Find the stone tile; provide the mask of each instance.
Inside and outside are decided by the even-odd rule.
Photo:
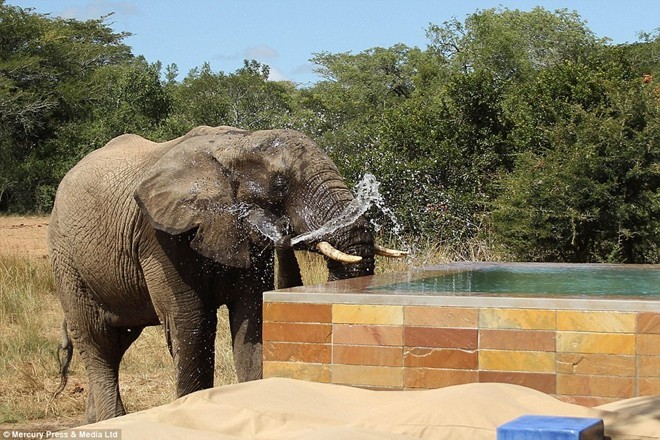
[[[575,395],[601,397],[611,397],[621,399],[635,397],[635,380],[633,377],[611,376],[595,376],[571,374],[572,375],[561,374],[557,374],[557,393],[564,395]]]
[[[558,373],[571,374],[600,375],[625,376],[635,376],[636,367],[635,356],[631,355],[596,354],[590,353],[557,353],[556,369]]]
[[[637,353],[641,355],[660,355],[660,334],[639,334],[637,337]]]
[[[480,309],[479,322],[480,328],[493,329],[522,329],[545,330],[554,330],[556,317],[554,310],[533,309],[510,309],[484,308]]]
[[[478,382],[478,372],[473,370],[432,369],[430,368],[405,368],[405,387],[409,389],[419,388],[430,389],[438,388],[469,383],[474,383]]]
[[[307,322],[330,323],[332,318],[332,304],[282,303],[266,302],[263,307],[264,321],[287,322]]]
[[[265,361],[263,365],[263,374],[264,378],[273,377],[281,377],[312,381],[315,382],[330,383],[331,375],[331,366],[326,364],[293,363],[289,362],[269,361]]]
[[[320,363],[331,364],[331,358],[332,348],[330,344],[318,344],[296,343],[264,341],[263,346],[263,354],[264,360],[271,361],[303,362],[310,363]]]
[[[332,309],[332,317],[333,323],[356,324],[396,325],[403,325],[403,306],[371,305],[360,305],[338,304],[333,304]]]
[[[507,371],[551,373],[555,370],[555,353],[545,352],[517,351],[491,350],[479,350],[479,370]]]
[[[519,385],[534,389],[549,394],[556,394],[556,374],[542,373],[508,372],[486,371],[479,371],[479,381],[483,383],[488,382],[506,383]]]
[[[365,345],[398,346],[403,346],[403,327],[399,326],[363,325],[337,324],[333,324],[333,343],[338,344]]]
[[[412,367],[440,368],[451,369],[465,369],[474,370],[478,368],[478,355],[477,351],[462,350],[456,349],[430,348],[422,348],[416,347],[406,349],[405,354],[405,367]]]
[[[638,380],[638,395],[641,396],[660,395],[660,378],[654,377],[640,377]]]
[[[636,326],[636,313],[626,313],[610,311],[590,311],[586,312],[578,311],[557,310],[557,330],[570,331],[601,332],[607,333],[611,332],[616,333],[634,333]]]
[[[638,314],[637,321],[637,332],[647,334],[660,334],[660,313],[642,312]]]
[[[640,355],[638,358],[638,376],[655,377],[660,377],[660,356],[653,356]]]
[[[478,330],[474,329],[453,329],[441,328],[419,327],[405,327],[404,333],[405,347],[429,347],[458,348],[472,350],[476,349],[478,345]]]
[[[555,352],[555,331],[525,330],[499,330],[481,329],[479,336],[479,349],[486,349],[520,350],[537,351],[544,351]]]
[[[451,328],[477,328],[478,324],[478,308],[443,307],[421,306],[407,306],[404,308],[405,320],[405,325],[412,326],[446,327]]]
[[[635,334],[593,333],[562,332],[557,331],[557,353],[592,353],[615,354],[635,354]]]
[[[325,343],[331,342],[332,336],[332,324],[295,323],[275,322],[263,322],[263,340],[267,341]]]
[[[403,385],[403,368],[393,367],[346,365],[342,365],[334,364],[332,371],[332,383],[356,385],[361,386],[394,387],[401,388]]]
[[[403,347],[369,346],[341,345],[335,344],[333,349],[332,362],[334,364],[366,365],[377,366],[384,366],[399,367],[403,366]]]

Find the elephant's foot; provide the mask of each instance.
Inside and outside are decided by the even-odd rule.
[[[126,414],[119,392],[118,385],[112,388],[100,383],[92,383],[90,380],[90,387],[86,411],[86,423],[93,423],[104,420],[124,415]]]
[[[261,379],[263,377],[262,356],[262,344],[260,343],[255,344],[247,343],[234,347],[234,360],[238,382],[243,382]]]

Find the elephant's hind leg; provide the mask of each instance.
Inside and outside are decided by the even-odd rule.
[[[123,415],[125,411],[119,390],[118,375],[120,362],[125,352],[141,333],[142,328],[119,328],[111,327],[106,324],[97,328],[91,338],[78,342],[80,352],[86,366],[90,386],[87,412],[86,416],[89,423]]]
[[[84,362],[89,380],[89,394],[86,416],[88,423],[126,414],[119,394],[118,377],[119,364],[125,351],[140,334],[141,328],[129,330],[110,326],[105,320],[105,313],[101,305],[95,301],[86,284],[70,264],[64,265],[60,257],[54,268],[63,309],[65,313],[69,333]]]

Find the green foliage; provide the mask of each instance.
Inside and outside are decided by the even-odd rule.
[[[267,81],[270,68],[255,61],[244,60],[244,67],[229,75],[222,72],[213,72],[209,64],[205,63],[202,67],[193,69],[180,85],[171,87],[174,101],[174,107],[171,120],[166,125],[172,124],[179,133],[199,125],[207,125],[211,126],[226,125],[240,127],[247,129],[261,129],[283,125],[290,111],[289,96],[292,90],[288,84]]]
[[[168,117],[171,107],[171,99],[164,89],[159,78],[160,73],[158,65],[150,65],[142,58],[135,58],[118,64],[104,66],[98,69],[87,79],[85,96],[76,102],[78,109],[74,117],[62,122],[60,126],[56,128],[54,137],[45,143],[53,149],[57,158],[57,165],[53,170],[53,179],[58,182],[70,168],[87,154],[116,136],[126,133],[137,133],[148,136]]]
[[[658,196],[660,148],[658,94],[651,88],[638,83],[622,83],[617,89],[603,90],[602,104],[596,109],[589,110],[593,102],[590,92],[583,103],[564,101],[562,105],[573,109],[567,117],[537,128],[544,132],[545,148],[527,152],[517,159],[515,172],[502,176],[500,195],[494,204],[492,216],[494,230],[502,245],[518,258],[537,261],[606,262],[659,262],[658,240],[660,233],[660,200]]]
[[[643,73],[654,73],[658,65],[657,37],[646,35],[645,42],[627,46],[610,46],[595,37],[575,13],[536,8],[529,12],[493,9],[473,13],[462,23],[454,19],[441,26],[431,25],[426,33],[431,43],[425,51],[398,45],[388,49],[377,48],[357,54],[320,54],[314,59],[326,80],[306,92],[318,118],[306,126],[331,153],[351,182],[365,172],[373,172],[382,183],[381,188],[410,235],[457,243],[479,234],[489,235],[515,258],[549,261],[599,261],[658,262],[657,204],[657,92],[652,85],[641,87]]]
[[[132,58],[129,48],[121,42],[127,34],[115,34],[101,19],[82,22],[74,20],[55,19],[16,7],[0,3],[0,150],[3,160],[0,164],[0,210],[15,210],[49,209],[48,195],[57,183],[57,178],[51,174],[54,149],[52,143],[61,125],[75,119],[86,110],[86,101],[94,96],[88,87],[92,74],[105,66],[120,63]]]
[[[489,9],[427,28],[428,47],[415,49],[400,43],[389,48],[371,48],[355,54],[321,52],[313,58],[323,79],[309,88],[269,80],[269,66],[247,60],[235,73],[214,72],[208,63],[194,69],[179,82],[177,65],[160,66],[133,55],[123,41],[127,34],[111,31],[103,18],[81,22],[52,18],[0,2],[0,181],[0,211],[49,210],[60,178],[83,156],[121,133],[133,132],[155,140],[171,139],[198,125],[231,125],[249,129],[287,127],[301,130],[316,140],[333,158],[350,184],[369,171],[381,181],[381,191],[410,238],[456,246],[478,239],[498,244],[513,258],[523,260],[657,262],[659,229],[658,168],[660,89],[652,77],[660,75],[660,32],[640,34],[640,42],[614,46],[594,35],[576,13],[567,11]],[[372,212],[373,221],[391,228],[387,216]]]

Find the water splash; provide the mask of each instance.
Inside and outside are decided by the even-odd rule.
[[[378,198],[374,200],[374,204],[385,216],[391,225],[389,232],[393,235],[402,240],[403,226],[399,222],[394,212],[387,206],[383,197],[379,194]],[[377,223],[375,219],[371,219],[371,223],[376,233],[380,231],[383,227],[381,224]]]
[[[402,228],[394,213],[386,204],[379,190],[380,184],[374,175],[367,173],[355,187],[355,197],[344,209],[340,214],[316,229],[292,238],[290,244],[294,245],[302,242],[315,240],[331,234],[337,230],[352,224],[373,206],[377,207],[385,216],[387,220],[391,224],[390,233],[397,237],[401,237]],[[286,217],[277,217],[265,210],[255,205],[247,204],[236,204],[229,210],[244,219],[265,237],[276,243],[280,242],[290,230],[290,226]],[[382,226],[372,219],[371,222],[375,232],[381,231]]]
[[[305,241],[317,239],[330,234],[343,227],[351,225],[374,205],[383,211],[389,218],[394,220],[394,224],[398,228],[396,232],[400,232],[400,227],[394,216],[394,213],[386,206],[383,198],[379,191],[380,184],[374,175],[367,173],[355,187],[355,197],[338,216],[327,222],[317,229],[298,236],[291,240],[292,245]]]
[[[246,219],[252,226],[264,236],[275,243],[279,243],[284,238],[285,232],[289,230],[289,223],[287,217],[278,217],[255,205],[243,205],[239,210],[241,217]]]

